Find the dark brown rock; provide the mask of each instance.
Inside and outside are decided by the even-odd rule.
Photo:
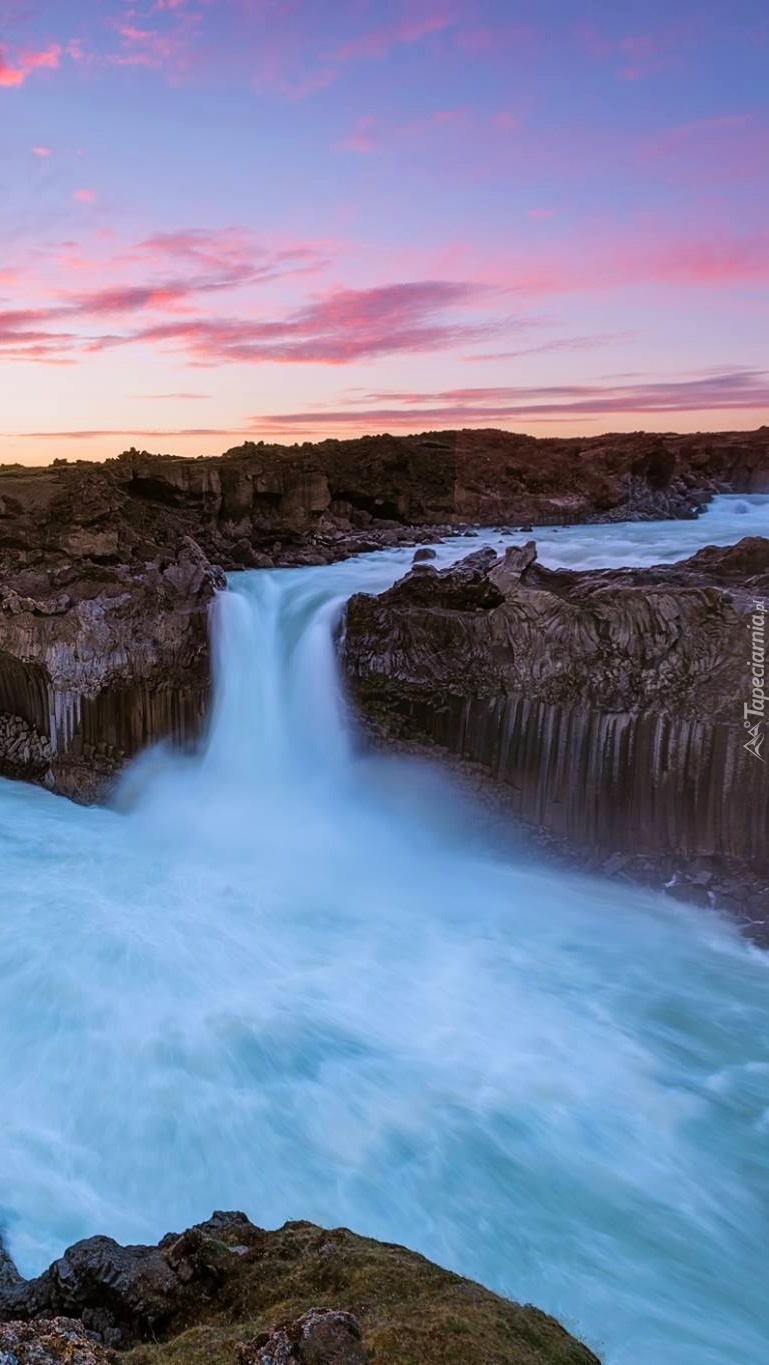
[[[98,797],[128,756],[157,739],[188,744],[199,731],[209,689],[206,609],[220,578],[217,568],[315,565],[481,522],[505,525],[690,515],[716,490],[755,491],[769,488],[769,428],[755,432],[688,436],[632,434],[570,440],[533,438],[500,431],[446,432],[404,437],[381,436],[289,447],[248,443],[214,459],[175,459],[133,450],[103,464],[78,463],[42,469],[0,468],[0,774],[37,781],[83,800]],[[479,608],[492,606],[500,586],[481,577],[456,587],[454,610],[462,593]],[[744,585],[746,565],[736,562],[722,571]],[[712,581],[712,565],[702,560],[702,580]],[[413,574],[429,584],[429,564]]]
[[[312,1309],[294,1322],[285,1324],[271,1332],[260,1334],[253,1342],[240,1344],[238,1356],[239,1365],[367,1365],[371,1358],[362,1343],[360,1326],[352,1314],[325,1308]]]
[[[445,572],[413,572],[381,596],[356,595],[348,604],[343,659],[354,698],[377,735],[395,742],[427,741],[479,765],[506,788],[508,806],[522,819],[582,846],[611,853],[722,857],[744,863],[756,873],[769,868],[769,786],[764,765],[744,749],[743,705],[749,695],[745,627],[754,596],[769,570],[769,540],[753,539],[724,551],[710,549],[681,564],[645,569],[577,573],[540,568],[529,546],[498,559],[481,550]],[[708,898],[709,887],[691,884],[690,896]]]
[[[39,782],[63,794],[86,800],[99,796],[125,760],[150,743],[163,739],[189,744],[198,732],[206,710],[209,690],[208,607],[215,591],[224,581],[194,541],[183,536],[171,556],[161,549],[149,562],[103,565],[91,560],[50,562],[45,574],[6,573],[0,591],[0,774]]]

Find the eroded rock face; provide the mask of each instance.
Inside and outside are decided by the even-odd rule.
[[[231,568],[251,553],[277,557],[278,562],[302,562],[301,553],[320,555],[320,562],[398,538],[399,529],[462,524],[537,524],[695,516],[715,491],[769,492],[769,427],[755,432],[684,436],[637,433],[573,439],[539,439],[505,431],[448,431],[401,437],[387,435],[285,447],[247,442],[215,460],[169,459],[132,451],[103,467],[132,498],[185,513],[190,531],[213,558]],[[239,548],[232,562],[227,558],[236,542]]]
[[[0,1281],[0,1363],[4,1344],[18,1356],[13,1365],[98,1365],[123,1357],[133,1365],[164,1365],[183,1360],[208,1365],[414,1365],[482,1362],[486,1365],[598,1365],[597,1358],[544,1313],[503,1299],[399,1247],[360,1238],[345,1229],[327,1231],[307,1223],[289,1223],[275,1233],[258,1229],[241,1213],[219,1213],[181,1235],[170,1234],[156,1247],[123,1247],[103,1236],[77,1244],[35,1281]]]
[[[211,598],[225,580],[193,539],[177,528],[161,524],[136,525],[125,512],[119,493],[105,489],[98,474],[76,472],[66,487],[36,470],[41,482],[31,495],[25,484],[18,498],[7,489],[17,483],[1,478],[6,515],[0,515],[0,775],[36,781],[58,792],[86,801],[99,796],[122,763],[146,745],[163,738],[182,744],[195,738],[205,713],[209,688],[207,613]]]
[[[769,489],[769,428],[756,432],[687,437],[636,434],[569,441],[544,440],[495,431],[443,432],[411,437],[382,436],[291,447],[247,444],[214,459],[177,459],[133,451],[99,466],[82,464],[31,470],[0,468],[0,774],[38,782],[79,799],[97,798],[120,765],[140,748],[160,738],[189,743],[198,733],[209,688],[206,612],[221,577],[214,564],[229,569],[291,564],[318,565],[378,547],[430,539],[467,521],[513,523],[692,515],[715,491]]]
[[[547,570],[535,563],[533,543],[499,557],[483,549],[442,573],[422,564],[382,596],[357,595],[348,603],[343,660],[355,700],[378,734],[396,742],[425,740],[481,765],[507,789],[508,802],[518,817],[585,847],[626,853],[706,855],[739,860],[756,869],[769,869],[769,788],[765,765],[744,749],[743,707],[749,684],[746,624],[755,600],[769,596],[769,541],[752,537],[727,550],[706,549],[681,564],[645,569],[576,572]]]

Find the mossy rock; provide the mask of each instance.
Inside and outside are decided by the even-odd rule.
[[[533,1307],[515,1304],[439,1267],[407,1249],[359,1237],[345,1229],[326,1231],[311,1224],[294,1222],[275,1232],[264,1232],[249,1223],[232,1225],[207,1243],[206,1256],[225,1272],[216,1294],[206,1298],[187,1295],[181,1317],[167,1341],[137,1346],[124,1357],[127,1365],[239,1365],[241,1344],[303,1316],[309,1309],[321,1306],[353,1314],[359,1325],[363,1344],[372,1365],[444,1365],[448,1362],[471,1365],[597,1365],[597,1357],[568,1334],[558,1322]]]

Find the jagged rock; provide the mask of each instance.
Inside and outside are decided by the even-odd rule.
[[[271,1332],[261,1334],[250,1343],[239,1345],[238,1358],[239,1365],[367,1365],[371,1358],[362,1343],[360,1326],[352,1314],[324,1308],[312,1309],[294,1322],[286,1324]]]
[[[395,743],[428,742],[480,765],[507,790],[508,805],[522,819],[583,846],[611,853],[722,857],[740,861],[755,873],[769,869],[769,786],[764,765],[744,749],[743,706],[749,695],[745,622],[769,572],[769,541],[754,537],[726,550],[708,549],[682,563],[651,568],[577,572],[544,569],[535,562],[533,543],[500,558],[481,550],[447,570],[411,573],[381,596],[356,595],[347,606],[343,661],[354,697],[377,735]]]
[[[197,734],[205,715],[209,689],[208,606],[224,579],[192,539],[182,535],[171,549],[155,546],[153,558],[112,565],[97,564],[91,559],[74,564],[49,553],[46,573],[33,575],[23,567],[14,581],[7,566],[0,606],[0,774],[39,782],[56,791],[80,799],[97,798],[123,763],[141,748],[162,738],[186,744]],[[62,578],[66,579],[66,594],[60,591]]]
[[[414,1365],[588,1365],[600,1365],[595,1356],[543,1312],[508,1301],[400,1247],[358,1237],[346,1229],[324,1230],[307,1223],[289,1223],[273,1233],[257,1228],[241,1213],[219,1213],[181,1235],[169,1234],[155,1247],[123,1247],[103,1236],[77,1244],[37,1280],[0,1283],[0,1319],[10,1343],[26,1343],[17,1365],[102,1365],[126,1355],[127,1365],[174,1365],[181,1360],[216,1365]]]
[[[0,1365],[111,1365],[109,1354],[86,1332],[81,1323],[60,1317],[36,1323],[13,1322],[0,1325]]]

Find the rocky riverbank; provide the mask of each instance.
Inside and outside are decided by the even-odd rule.
[[[549,524],[694,516],[716,492],[769,492],[769,426],[753,432],[684,435],[647,433],[613,434],[594,438],[540,439],[504,431],[446,431],[399,437],[387,435],[288,447],[248,442],[217,457],[193,459],[154,455],[133,450],[102,464],[59,465],[46,469],[0,468],[0,549],[35,549],[27,532],[50,517],[52,533],[77,503],[75,522],[86,536],[81,548],[71,540],[71,554],[88,553],[86,540],[101,559],[111,557],[131,535],[166,543],[181,534],[192,536],[212,561],[227,569],[296,563],[323,563],[381,545],[464,524],[504,525]]]
[[[344,1229],[325,1230],[308,1223],[289,1223],[275,1233],[258,1229],[241,1213],[221,1213],[182,1234],[170,1234],[154,1247],[122,1247],[107,1237],[96,1237],[72,1247],[37,1280],[23,1281],[0,1245],[0,1362],[4,1365],[144,1365],[411,1365],[581,1365],[600,1365],[595,1355],[539,1310],[510,1302],[399,1247],[364,1239]]]
[[[765,763],[746,750],[743,710],[748,684],[746,625],[756,602],[769,596],[769,541],[753,537],[725,550],[708,548],[682,563],[651,568],[577,572],[547,570],[537,563],[535,542],[500,555],[482,549],[443,572],[419,562],[405,578],[381,596],[357,595],[348,603],[343,644],[344,666],[355,701],[375,740],[411,749],[417,743],[454,756],[498,786],[512,815],[601,870],[669,888],[678,896],[729,909],[745,921],[769,925],[769,789]]]
[[[103,464],[59,465],[44,469],[0,468],[0,775],[32,780],[80,800],[99,799],[117,770],[140,749],[165,738],[177,744],[194,743],[205,715],[209,688],[207,608],[225,569],[324,564],[368,550],[456,535],[468,522],[510,524],[694,516],[715,492],[769,490],[769,427],[756,432],[690,436],[634,434],[571,440],[541,440],[499,431],[440,432],[411,437],[375,437],[291,447],[246,444],[214,459],[177,459],[133,451]]]

